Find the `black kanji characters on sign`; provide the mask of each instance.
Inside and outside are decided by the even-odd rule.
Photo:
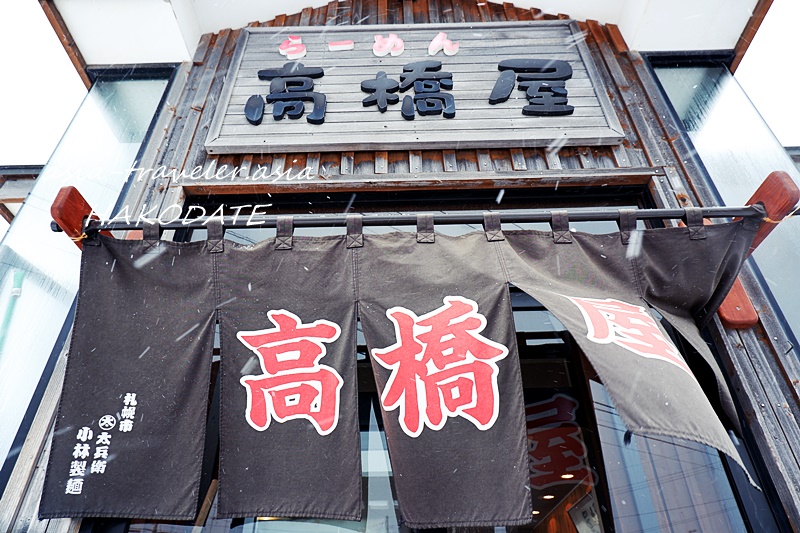
[[[455,115],[455,101],[452,94],[440,92],[440,82],[436,81],[415,81],[414,86],[415,93],[414,100],[416,108],[420,115],[433,115],[443,113],[445,118],[453,118]]]
[[[403,68],[403,73],[400,77],[400,84],[399,88],[400,92],[404,92],[413,86],[415,81],[439,81],[442,88],[449,90],[453,88],[452,74],[448,72],[441,72],[442,62],[431,60],[408,63]]]
[[[501,72],[489,98],[489,103],[493,105],[504,102],[509,98],[515,84],[519,80],[518,88],[525,91],[529,104],[523,107],[523,115],[532,116],[556,116],[571,115],[574,111],[574,107],[567,104],[567,92],[564,80],[570,79],[572,75],[572,68],[568,62],[559,60],[525,59],[510,59],[499,62],[498,68]]]
[[[397,81],[386,77],[385,71],[379,71],[374,79],[368,80],[361,82],[361,90],[369,93],[373,93],[362,101],[364,107],[376,105],[381,113],[385,112],[389,104],[396,104],[399,100],[399,96],[393,93],[398,91],[399,85]]]
[[[514,71],[509,70],[503,71],[496,82],[489,99],[489,103],[493,105],[507,101],[516,83],[516,74]]]
[[[544,80],[566,80],[572,78],[572,69],[569,63],[561,60],[541,59],[508,59],[500,62],[497,69],[501,71],[511,70],[519,74],[518,81]]]
[[[396,104],[399,100],[399,96],[392,94],[398,91],[404,92],[413,87],[415,96],[406,95],[401,106],[401,115],[407,120],[413,120],[417,112],[421,115],[430,115],[443,114],[445,118],[453,118],[455,114],[455,100],[453,94],[442,92],[441,89],[453,89],[452,73],[441,71],[442,66],[441,62],[430,60],[410,63],[403,67],[403,73],[400,77],[400,83],[386,76],[385,71],[378,72],[375,79],[366,80],[361,83],[361,89],[365,92],[374,93],[362,101],[364,106],[377,105],[380,112],[385,112],[389,104]]]
[[[417,113],[424,116],[442,114],[448,119],[455,117],[455,99],[452,93],[442,92],[453,88],[452,73],[442,71],[442,63],[433,59],[406,64],[398,82],[379,70],[374,79],[361,81],[361,90],[371,94],[362,100],[363,107],[375,105],[382,114],[389,106],[399,102],[398,92],[404,92],[413,87],[416,94],[404,96],[400,115],[407,120],[413,120]],[[501,61],[497,66],[501,73],[489,97],[489,104],[494,105],[508,101],[515,85],[525,92],[529,105],[523,106],[522,113],[528,116],[560,116],[573,114],[575,107],[568,105],[565,80],[572,78],[572,68],[568,62],[560,60],[516,58]],[[310,124],[324,124],[327,100],[325,95],[314,91],[314,80],[324,76],[323,68],[307,67],[298,62],[289,62],[277,69],[265,69],[258,72],[259,79],[270,81],[270,91],[266,98],[253,94],[246,102],[244,114],[250,124],[259,125],[262,121],[266,104],[273,104],[272,112],[274,120],[280,120],[287,116],[291,119],[298,119],[305,114],[304,102],[313,102],[312,112],[306,117]]]
[[[444,114],[444,118],[453,118],[455,114],[455,101],[452,94],[441,92],[441,89],[453,89],[452,73],[441,71],[442,66],[441,62],[429,60],[406,64],[403,68],[403,73],[400,77],[399,91],[404,92],[413,86],[416,94],[413,98],[409,95],[405,96],[401,109],[401,115],[407,120],[413,120],[415,116],[414,108],[421,115]]]
[[[314,80],[324,76],[323,68],[311,67],[306,67],[300,62],[288,62],[278,69],[265,69],[258,72],[259,79],[271,81],[270,86],[270,92],[266,98],[266,103],[273,104],[273,120],[281,120],[287,115],[292,119],[298,119],[304,115],[304,102],[309,101],[313,102],[313,110],[307,117],[307,121],[312,124],[322,124],[324,120],[327,100],[325,95],[314,91]],[[259,95],[253,95],[248,100],[245,106],[245,116],[252,125],[259,125],[263,117],[265,105],[265,100]]]
[[[567,91],[563,81],[530,81],[520,83],[519,88],[526,91],[526,95],[530,105],[523,106],[523,115],[532,116],[556,116],[569,115],[573,113],[575,107],[567,105]]]

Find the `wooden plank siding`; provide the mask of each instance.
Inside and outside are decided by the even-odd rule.
[[[217,169],[226,165],[238,168],[236,181],[211,184],[204,182],[151,186],[152,196],[162,196],[165,202],[181,201],[187,194],[240,194],[250,192],[293,192],[329,190],[365,191],[451,187],[548,187],[621,183],[646,187],[658,207],[711,205],[714,201],[696,154],[689,148],[641,56],[627,47],[617,27],[590,21],[578,22],[583,38],[625,136],[621,144],[614,146],[564,146],[455,149],[415,150],[354,150],[337,153],[310,153],[305,158],[290,154],[207,155],[201,146],[214,106],[203,108],[183,168]],[[800,492],[796,472],[800,471],[800,437],[798,433],[800,369],[787,349],[788,343],[752,273],[746,268],[742,277],[751,297],[764,316],[753,332],[726,331],[718,322],[712,327],[722,362],[731,377],[755,442],[766,463],[791,524],[800,531]],[[333,2],[312,11],[308,19],[312,26],[353,24],[470,23],[560,19],[559,15],[499,3],[453,0],[360,0],[352,2]],[[318,179],[303,182],[247,183],[258,171],[300,173],[306,165]],[[222,62],[193,66],[181,102],[192,98],[203,69],[214,68],[220,73],[214,80],[222,80],[229,62]],[[234,39],[220,40],[221,34],[207,37],[210,55],[216,46],[224,46],[223,58],[233,55]],[[168,135],[193,125],[178,113]],[[218,102],[222,83],[212,84],[208,100]],[[258,24],[271,27],[287,25],[286,16]],[[179,160],[181,155],[172,153],[157,164]],[[131,198],[132,213],[142,204]],[[758,372],[770,373],[770,379],[758,379]],[[771,341],[758,343],[756,337]]]
[[[396,148],[400,149],[447,148],[455,143],[466,148],[499,148],[521,143],[530,146],[548,146],[556,139],[565,139],[568,145],[614,145],[622,138],[620,124],[599,84],[598,75],[578,28],[564,21],[541,22],[532,26],[486,21],[494,23],[476,34],[471,24],[455,25],[448,29],[447,37],[461,44],[461,51],[454,56],[429,58],[427,48],[431,38],[439,28],[375,26],[364,32],[342,28],[318,30],[298,27],[249,29],[231,67],[206,146],[212,154],[286,151],[306,146],[317,151]],[[257,77],[262,68],[284,64],[276,49],[287,34],[301,34],[309,55],[303,61],[304,65],[323,68],[326,74],[314,81],[314,91],[328,97],[324,124],[310,124],[304,119],[275,121],[268,116],[260,125],[249,124],[243,113],[245,103],[254,95],[266,95],[269,84]],[[456,101],[455,117],[448,119],[418,116],[410,121],[400,118],[400,104],[393,105],[383,114],[362,105],[365,95],[358,85],[383,70],[396,79],[406,64],[425,59],[442,60],[442,70],[453,74],[453,89],[447,91]],[[515,92],[508,102],[490,106],[488,96],[498,77],[497,65],[500,60],[515,57],[567,61],[572,67],[572,77],[566,81],[568,101],[575,110],[568,116],[528,117],[523,115],[522,106],[526,103],[522,92]],[[401,56],[376,58],[371,49],[374,34],[399,33],[405,42],[405,51]],[[345,52],[327,50],[327,42],[346,38],[355,40],[356,49]],[[414,17],[419,18],[428,12],[416,1]]]
[[[636,169],[636,175],[663,175],[662,165],[651,165],[640,148],[641,143],[630,128],[630,120],[626,107],[614,99],[614,92],[610,91],[611,101],[626,136],[622,146],[579,147],[575,150],[557,147],[517,148],[513,157],[508,149],[491,150],[492,167],[511,170],[520,174],[511,181],[520,185],[527,176],[542,182],[537,172],[546,169],[558,170],[573,168],[625,168]],[[151,194],[147,199],[148,206],[153,206],[157,196],[165,197],[171,190],[170,200],[182,198],[182,193],[214,190],[221,194],[274,190],[293,191],[314,190],[314,183],[280,183],[281,187],[268,187],[261,183],[246,182],[260,169],[269,168],[269,172],[288,172],[295,175],[305,168],[297,166],[295,157],[288,161],[285,167],[271,164],[273,159],[263,154],[258,162],[251,157],[252,164],[242,166],[246,155],[210,156],[202,152],[201,142],[214,109],[204,109],[200,114],[199,128],[194,133],[193,142],[182,168],[166,157],[159,163],[178,173],[183,170],[187,173],[197,167],[215,171],[225,167],[238,169],[237,176],[239,180],[233,183],[208,180],[176,183],[172,180],[166,180],[151,188]],[[374,175],[391,174],[393,169],[399,171],[397,176],[381,176],[386,188],[395,188],[405,174],[409,173],[409,155],[404,156],[404,165],[391,164],[391,158],[384,159],[385,150],[360,152],[353,150],[361,164],[347,170],[351,175],[374,178]],[[478,150],[459,150],[444,149],[431,151],[430,162],[421,171],[440,168],[445,173],[474,167],[478,171]],[[341,155],[332,157],[329,164],[321,164],[318,168],[323,169],[326,183],[318,185],[320,190],[329,190],[331,178],[341,173]],[[383,22],[382,12],[388,19],[393,8],[402,8],[402,2],[387,1],[385,7],[381,1],[374,5],[379,22]],[[599,55],[591,40],[587,39],[588,48],[594,59],[600,78],[607,84],[610,77],[603,64],[598,62]],[[309,21],[330,21],[331,4],[310,15]],[[449,7],[441,10],[443,16],[453,12],[456,21],[462,14],[466,22],[476,22],[463,13],[459,14],[455,6],[463,7],[468,5],[443,3]],[[231,58],[235,49],[235,40],[229,39],[223,45],[225,58]],[[415,186],[428,187],[437,181],[437,176],[421,177]],[[510,6],[492,7],[495,18],[505,15]],[[488,175],[482,182],[484,186],[497,186],[508,181],[496,181]],[[286,16],[281,16],[260,25],[274,26],[279,23],[286,23]],[[215,101],[220,97],[221,85],[215,85],[209,95]],[[217,64],[218,80],[224,78],[227,64]],[[364,189],[372,189],[378,186],[375,179],[364,180]],[[336,4],[332,6],[337,12],[347,10],[350,4]],[[514,8],[518,19],[524,18],[527,11]],[[480,17],[478,6],[473,6],[470,17]],[[179,120],[174,129],[186,129]],[[358,181],[354,181],[347,186],[357,188]],[[607,174],[603,172],[599,179],[607,179]],[[220,43],[221,33],[213,40]],[[139,209],[143,202],[130,207]],[[372,165],[362,163],[371,158]],[[484,165],[483,170],[489,170],[489,165]],[[546,17],[552,20],[558,17]],[[285,161],[279,157],[276,161]]]
[[[578,23],[585,43],[625,136],[621,144],[613,146],[530,146],[462,148],[452,147],[427,150],[353,150],[306,153],[300,146],[286,153],[207,155],[204,145],[241,32],[234,29],[203,37],[192,61],[181,66],[139,167],[144,170],[161,168],[178,173],[200,167],[211,174],[221,169],[234,174],[233,179],[177,181],[168,177],[135,181],[122,203],[133,214],[156,207],[155,213],[192,195],[340,191],[377,191],[448,188],[479,188],[632,185],[649,191],[657,207],[712,205],[714,201],[696,156],[685,142],[640,55],[627,49],[617,28],[589,21]],[[747,267],[742,280],[761,316],[759,325],[746,331],[726,330],[716,319],[710,328],[719,356],[748,424],[748,432],[762,457],[792,527],[800,531],[800,433],[797,421],[800,416],[800,368],[754,273]],[[330,26],[378,24],[471,23],[541,20],[558,20],[564,16],[516,7],[512,4],[462,0],[334,0],[320,7],[251,23],[249,27]],[[63,365],[59,363],[22,451],[11,482],[0,505],[0,533],[23,531],[76,531],[81,521],[40,521],[35,519],[36,501],[41,491],[40,471],[47,460],[47,440],[57,404],[56,385],[63,379]],[[254,181],[252,177],[274,173],[298,174],[308,168],[313,180]]]

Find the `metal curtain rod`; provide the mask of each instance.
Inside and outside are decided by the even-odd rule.
[[[602,209],[590,209],[549,209],[493,211],[499,215],[502,223],[550,222],[553,211],[566,211],[569,221],[619,221],[619,209],[608,208]],[[757,204],[749,206],[727,207],[705,207],[700,209],[704,218],[754,217],[763,218],[766,214],[762,206]],[[222,217],[223,228],[268,228],[275,227],[279,215],[266,215],[252,216],[240,215]],[[309,215],[292,215],[293,227],[333,227],[346,225],[346,214],[325,214]],[[364,226],[416,225],[417,213],[399,213],[397,214],[362,214],[362,222]],[[484,211],[467,211],[455,213],[432,213],[434,224],[482,224]],[[85,227],[87,233],[102,231],[143,229],[143,223],[139,219],[134,222],[129,220],[119,221],[113,219],[108,221],[88,220]],[[651,219],[683,219],[687,213],[684,209],[634,209],[633,217],[640,220]],[[160,223],[160,229],[205,228],[210,219],[219,220],[220,216],[192,219],[177,219]],[[54,224],[54,231],[60,230]]]

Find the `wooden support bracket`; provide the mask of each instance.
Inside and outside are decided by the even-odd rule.
[[[800,199],[800,190],[787,173],[780,171],[776,171],[769,174],[746,204],[751,205],[758,203],[763,205],[767,214],[767,220],[762,222],[759,228],[748,253],[749,256],[758,246],[775,228],[780,221],[794,210],[796,205]],[[718,311],[719,317],[724,326],[735,329],[745,329],[758,324],[758,314],[738,277]]]
[[[76,188],[72,186],[61,187],[51,206],[51,215],[53,219],[64,232],[69,237],[74,241],[78,248],[82,249],[83,245],[81,241],[85,219],[91,216],[94,219],[99,219],[90,205]],[[110,232],[105,231],[101,234],[111,236]]]

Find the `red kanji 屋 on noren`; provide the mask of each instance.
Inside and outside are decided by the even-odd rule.
[[[629,351],[646,358],[662,360],[678,367],[693,376],[691,371],[672,342],[664,336],[655,321],[645,308],[614,299],[597,299],[573,297],[566,297],[580,309],[587,327],[587,337],[590,341],[601,344],[613,343]]]

